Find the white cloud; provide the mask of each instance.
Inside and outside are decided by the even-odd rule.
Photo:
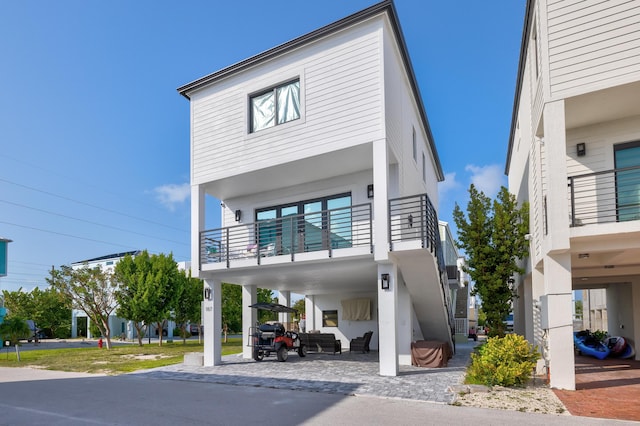
[[[484,166],[478,166],[471,164],[465,167],[466,171],[471,172],[472,175],[470,179],[479,191],[482,191],[487,197],[494,198],[497,194],[501,186],[506,185],[505,176],[500,165],[497,164]]]
[[[189,198],[191,192],[190,183],[185,183],[183,184],[169,184],[160,186],[153,189],[157,199],[166,207],[171,211],[175,210],[176,205],[182,203]]]
[[[450,192],[458,189],[461,187],[461,183],[456,180],[456,175],[455,171],[450,173],[445,173],[445,177],[444,181],[439,183],[438,186],[439,195],[442,199],[445,195]]]

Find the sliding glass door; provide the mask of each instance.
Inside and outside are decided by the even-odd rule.
[[[618,145],[614,147],[615,161],[615,167],[617,170],[624,169],[616,172],[616,199],[617,221],[621,221],[640,220],[640,141]]]
[[[284,254],[296,252],[307,252],[335,248],[350,247],[352,234],[351,213],[351,194],[347,193],[289,204],[260,209],[256,211],[257,232],[260,248],[270,244],[275,245],[275,254]]]

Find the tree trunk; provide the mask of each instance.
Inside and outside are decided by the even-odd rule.
[[[146,327],[140,323],[134,322],[134,326],[136,330],[137,334],[137,337],[139,346],[143,346],[142,339],[143,338],[145,333],[143,331]]]
[[[110,329],[108,321],[108,315],[107,318],[101,318],[101,320],[99,324],[98,322],[98,327],[104,338],[106,343],[106,347],[109,351],[112,347],[110,332]],[[102,325],[102,327],[99,326]]]
[[[159,346],[162,346],[163,340],[163,331],[164,321],[159,321],[161,322],[157,322],[157,329],[159,341]]]

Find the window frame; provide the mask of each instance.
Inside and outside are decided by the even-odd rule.
[[[266,88],[253,92],[248,95],[248,133],[253,134],[289,123],[296,121],[301,119],[303,115],[302,110],[302,84],[300,76],[297,76]],[[278,103],[278,89],[288,86],[297,82],[298,84],[298,98],[299,102],[298,117],[294,119],[278,123],[278,114],[279,110]],[[268,92],[272,94],[274,101],[274,124],[270,126],[254,130],[254,116],[253,99],[266,95]]]
[[[325,327],[337,327],[339,326],[339,322],[338,311],[337,309],[333,310],[323,310],[322,313],[322,326]],[[332,321],[333,320],[335,321],[335,325],[331,325],[328,321]],[[335,318],[334,320],[334,316],[335,314]],[[331,315],[331,317],[328,316]]]

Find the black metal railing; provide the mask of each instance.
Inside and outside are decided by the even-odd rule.
[[[434,250],[442,260],[442,270],[444,267],[444,261],[438,224],[437,214],[431,202],[426,194],[398,198],[389,200],[389,240],[392,250],[395,243],[410,241],[420,241],[423,248],[428,248],[433,254]]]
[[[640,167],[628,167],[568,177],[568,187],[570,206],[570,223],[571,227],[600,223],[620,222],[634,220],[640,220]]]
[[[200,232],[200,258],[201,264],[225,262],[229,267],[230,261],[236,259],[256,258],[260,262],[261,258],[270,256],[289,255],[293,261],[297,253],[302,253],[329,250],[329,257],[334,249],[368,246],[371,251],[373,239],[371,204],[362,204],[315,212],[295,215]]]
[[[394,251],[394,244],[409,241],[419,241],[422,247],[430,250],[436,257],[438,268],[440,288],[445,309],[448,313],[448,321],[453,335],[454,331],[453,312],[451,308],[451,301],[442,245],[440,235],[437,213],[427,194],[403,197],[389,200],[389,235],[390,249]]]

